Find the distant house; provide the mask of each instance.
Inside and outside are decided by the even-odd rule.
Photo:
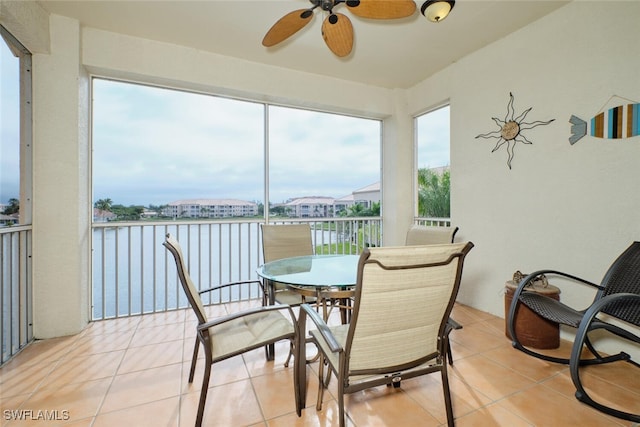
[[[144,209],[141,215],[142,218],[151,218],[156,217],[158,216],[158,212],[145,208]]]
[[[220,218],[237,217],[256,216],[259,212],[258,203],[235,199],[189,199],[187,200],[180,200],[169,203],[162,211],[162,215],[177,218]]]
[[[0,214],[0,226],[8,226],[13,225],[18,223],[18,216],[16,215],[10,215]]]
[[[116,219],[117,215],[112,212],[105,210],[94,208],[93,211],[93,222],[98,222],[96,223],[104,222],[108,222]]]
[[[335,200],[334,205],[334,210],[336,214],[341,211],[345,210],[349,207],[357,204],[362,205],[365,209],[370,209],[374,203],[379,203],[381,199],[380,182],[376,182],[367,186],[354,191],[350,194]]]
[[[449,171],[450,167],[448,166],[443,166],[439,167],[435,167],[431,168],[428,169],[437,175],[442,175],[445,171]]]
[[[7,226],[17,224],[19,221],[19,213],[9,214],[7,214],[9,215],[1,213],[11,206],[8,204],[0,204],[0,226]]]

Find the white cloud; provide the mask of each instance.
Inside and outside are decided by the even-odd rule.
[[[425,114],[417,118],[417,122],[418,168],[433,167],[450,166],[450,135],[449,106]]]
[[[264,161],[263,104],[226,99],[212,96],[100,80],[96,80],[94,88],[94,199],[111,198],[115,204],[163,204],[183,198],[237,198],[263,201]],[[271,200],[277,202],[293,197],[311,195],[340,197],[379,179],[380,161],[380,125],[378,121],[271,106],[269,127]]]

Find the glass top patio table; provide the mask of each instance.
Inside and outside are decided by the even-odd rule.
[[[347,310],[350,304],[349,299],[353,294],[353,289],[356,283],[359,255],[312,255],[279,259],[264,264],[257,269],[257,274],[266,280],[268,288],[268,294],[269,304],[275,304],[273,287],[275,282],[282,283],[294,292],[301,295],[312,296],[316,297],[316,304],[322,307],[323,318],[327,321],[330,310],[330,301],[343,301],[337,304],[341,312],[342,323],[346,323],[349,317]],[[273,360],[275,350],[273,345],[267,347],[267,360]]]
[[[320,288],[333,287],[353,287],[356,283],[359,255],[313,255],[287,258],[266,263],[257,269],[257,275],[268,280],[295,286]]]

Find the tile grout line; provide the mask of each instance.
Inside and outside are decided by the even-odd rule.
[[[117,375],[119,370],[121,367],[125,357],[136,334],[139,328],[140,322],[140,318],[136,323],[133,333],[129,339],[129,340],[116,369],[115,369],[108,386],[98,406],[89,427],[93,427],[102,408],[105,402]]]

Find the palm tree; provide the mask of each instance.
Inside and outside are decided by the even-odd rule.
[[[95,208],[105,211],[111,211],[113,202],[110,198],[105,198],[107,199],[100,199],[95,202],[94,205]]]
[[[380,202],[372,202],[372,203],[369,209],[366,216],[380,216]]]
[[[355,204],[348,207],[346,216],[351,217],[357,217],[362,216],[363,211],[365,211],[365,209],[363,205],[359,203],[355,203]]]
[[[19,212],[19,200],[15,198],[10,198],[8,202],[8,205],[2,213],[6,215],[11,215]]]
[[[423,217],[450,218],[450,172],[447,168],[442,174],[435,173],[432,169],[422,168],[418,172],[418,183],[419,187],[418,196],[418,214]]]

